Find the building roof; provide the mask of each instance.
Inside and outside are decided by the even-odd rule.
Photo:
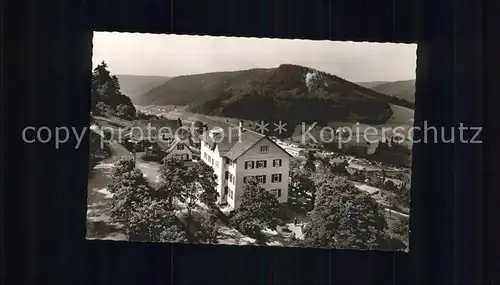
[[[353,183],[355,187],[362,191],[363,191],[369,194],[369,195],[373,195],[373,194],[381,192],[380,191],[380,189],[375,187],[370,186],[365,184],[359,183],[355,182],[357,183]]]
[[[99,127],[100,126],[95,125],[91,125],[90,128],[91,131],[96,134],[102,137],[106,137],[105,136],[103,132]]]
[[[286,150],[301,152],[299,151],[304,151],[307,150],[303,148],[293,147],[283,146],[282,148]]]
[[[167,141],[163,139],[158,139],[156,142],[156,143],[162,150],[166,150],[170,148],[173,142],[174,141]]]
[[[227,123],[218,122],[217,127],[221,129],[219,133],[213,133],[213,138],[210,134],[214,129],[205,131],[201,136],[201,140],[210,146],[213,151],[217,146],[220,156],[235,160],[242,155],[257,143],[263,139],[268,138],[264,135],[242,127],[241,134],[240,133],[237,126]],[[269,140],[289,155],[291,155],[273,141],[269,139]]]
[[[162,120],[146,120],[138,122],[131,128],[131,131],[135,137],[139,136],[146,137],[150,134],[151,139],[155,139],[159,137],[173,137],[177,134],[181,135],[189,131],[185,127],[181,128],[178,121],[176,120],[160,119]]]
[[[187,149],[191,152],[193,151],[189,148],[189,146],[186,142],[186,141],[179,138],[175,138],[173,142],[172,142],[170,146],[166,151],[168,153],[169,153],[179,144],[184,144]]]

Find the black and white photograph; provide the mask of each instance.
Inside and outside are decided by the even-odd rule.
[[[410,200],[417,44],[330,41],[104,32],[94,32],[93,41],[90,125],[86,239],[144,242],[343,249],[393,251],[409,251]]]

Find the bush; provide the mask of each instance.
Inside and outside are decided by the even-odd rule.
[[[397,189],[396,185],[395,184],[392,180],[389,180],[385,182],[384,187],[386,190],[391,191],[396,191]]]
[[[128,151],[132,152],[136,150],[136,148],[135,144],[129,141],[129,140],[125,140],[122,142],[121,143]]]
[[[249,179],[244,185],[243,194],[241,198],[241,203],[239,208],[235,210],[234,214],[231,218],[231,224],[241,231],[253,237],[260,238],[260,230],[267,228],[276,229],[277,226],[283,224],[283,221],[280,215],[280,207],[279,202],[275,196],[265,189],[254,179]]]
[[[237,227],[241,233],[242,233],[251,237],[258,238],[262,236],[261,230],[259,225],[255,222],[249,221],[242,221]]]
[[[116,178],[120,179],[122,175],[127,174],[125,173],[130,173],[135,167],[133,159],[128,157],[121,157],[116,163],[113,170],[112,174],[112,178]]]
[[[216,223],[217,218],[216,216],[212,214],[207,212],[204,212],[199,214],[198,221],[199,225],[198,234],[197,232],[198,237],[201,242],[212,243],[216,243],[219,241],[217,240],[219,227]]]
[[[166,210],[165,205],[161,202],[151,200],[150,203],[139,204],[131,213],[128,221],[124,226],[131,241],[141,241],[164,242],[187,243],[188,239],[183,223],[171,212]]]
[[[393,224],[391,229],[393,233],[405,237],[407,237],[409,233],[409,219],[407,218],[402,218],[397,222]]]
[[[107,129],[106,128],[103,132],[104,136],[105,139],[109,141],[113,136],[113,132],[111,130]]]

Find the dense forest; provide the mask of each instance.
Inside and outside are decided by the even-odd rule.
[[[136,110],[130,98],[122,93],[120,90],[120,86],[118,78],[110,73],[107,65],[104,61],[96,67],[92,73],[91,92],[91,110],[93,114],[98,115],[114,116],[129,120],[136,118]]]

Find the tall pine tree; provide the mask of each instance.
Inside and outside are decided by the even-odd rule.
[[[104,61],[96,67],[92,73],[91,98],[91,112],[101,115],[112,115],[129,120],[135,119],[136,115],[136,110],[130,98],[121,93],[119,81],[116,76],[111,74],[106,63]]]

